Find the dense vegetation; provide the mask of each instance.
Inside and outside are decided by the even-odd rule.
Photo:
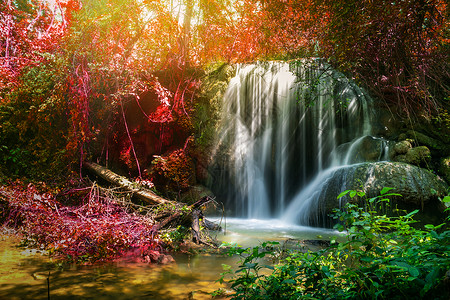
[[[336,210],[334,217],[340,222],[334,227],[345,234],[345,239],[340,241],[332,240],[330,246],[318,252],[282,249],[277,243],[263,243],[261,247],[247,248],[234,247],[229,250],[230,255],[239,254],[242,258],[239,268],[233,272],[228,265],[221,281],[227,275],[231,274],[229,281],[234,292],[232,299],[402,299],[413,298],[448,299],[450,292],[449,288],[450,248],[450,232],[447,224],[435,225],[426,225],[424,229],[414,228],[414,216],[418,210],[406,214],[400,211],[398,217],[389,217],[382,213],[389,204],[389,197],[399,195],[390,192],[391,188],[384,188],[379,196],[367,199],[364,192],[347,190],[337,197],[348,194],[352,196],[365,198],[365,208],[349,202],[343,210]],[[279,261],[274,266],[263,263],[266,256]],[[450,197],[445,197],[444,202],[450,202]]]
[[[149,262],[157,262],[165,257],[161,252],[164,250],[164,240],[159,238],[153,230],[154,222],[151,214],[141,214],[125,203],[120,202],[106,191],[95,184],[90,188],[80,188],[76,192],[81,200],[77,205],[60,205],[61,198],[57,198],[51,192],[41,193],[45,187],[30,185],[24,187],[18,183],[7,187],[0,187],[0,217],[5,225],[23,235],[22,246],[30,247],[45,250],[53,257],[59,260],[83,263],[89,263],[112,260],[125,255],[130,255],[143,258]]]
[[[0,190],[0,222],[18,229],[27,236],[26,242],[40,246],[71,260],[93,261],[114,258],[136,248],[143,257],[158,252],[179,235],[177,230],[160,236],[153,230],[154,218],[143,216],[144,208],[127,209],[115,202],[109,190],[100,192],[96,184],[85,179],[82,167],[84,161],[95,161],[145,183],[164,196],[178,200],[180,194],[201,179],[197,172],[211,142],[206,138],[209,104],[203,80],[222,64],[278,59],[287,60],[314,56],[321,57],[365,87],[384,104],[397,108],[407,116],[428,115],[449,129],[449,12],[447,0],[362,1],[326,0],[141,0],[8,0],[0,2],[0,175],[3,186]],[[233,281],[236,298],[262,298],[283,295],[317,297],[383,297],[405,295],[439,296],[445,271],[449,269],[448,251],[448,231],[431,226],[423,230],[411,228],[412,214],[391,219],[348,205],[348,211],[336,214],[352,239],[344,243],[333,243],[330,248],[318,253],[290,253],[270,276],[253,275],[250,271],[261,268],[254,260],[263,255],[257,250],[235,250],[242,254],[250,251],[241,269],[242,275]]]

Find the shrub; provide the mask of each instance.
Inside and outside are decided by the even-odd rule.
[[[194,167],[192,159],[187,155],[183,149],[179,149],[174,151],[167,156],[155,156],[155,158],[152,162],[152,175],[155,181],[162,185],[166,186],[167,189],[178,190],[183,190],[188,188],[193,182]]]
[[[415,299],[419,298],[448,299],[450,290],[445,286],[446,274],[450,268],[450,230],[444,230],[445,223],[438,226],[426,225],[424,229],[416,229],[410,225],[415,222],[413,218],[417,211],[395,217],[380,215],[378,211],[383,204],[389,202],[387,197],[397,195],[389,193],[390,188],[384,188],[379,196],[366,200],[366,207],[362,208],[350,203],[345,206],[344,210],[335,212],[334,218],[340,222],[334,228],[346,233],[344,241],[339,243],[333,240],[330,246],[317,252],[306,252],[292,251],[280,259],[279,263],[273,266],[261,265],[261,258],[275,254],[274,250],[266,250],[267,244],[257,247],[245,249],[231,248],[229,254],[239,254],[243,259],[235,275],[229,281],[234,292],[231,299],[385,299]],[[365,197],[365,192],[347,191],[338,196],[346,195]],[[260,274],[262,268],[270,269],[268,275]],[[233,274],[230,269],[222,275],[222,282],[226,274]],[[450,197],[446,197],[444,202],[450,202]]]
[[[34,185],[24,186],[20,182],[0,187],[0,225],[16,229],[23,236],[22,245],[46,250],[56,259],[68,261],[93,263],[99,261],[110,261],[131,253],[142,258],[152,253],[163,250],[158,233],[153,226],[154,221],[150,218],[128,209],[116,203],[115,198],[101,190],[95,184],[90,188],[79,189],[86,193],[82,204],[74,206],[62,206],[52,193],[40,193]]]

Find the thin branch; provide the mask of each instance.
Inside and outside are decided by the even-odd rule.
[[[135,150],[134,146],[129,130],[126,119],[124,111],[122,102],[121,101],[120,105],[126,131],[128,136],[133,153],[134,157],[136,161],[137,166],[139,175],[139,178],[143,178],[142,177],[140,166]]]

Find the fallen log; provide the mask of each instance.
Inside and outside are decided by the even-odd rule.
[[[189,224],[191,231],[192,237],[192,241],[197,244],[203,244],[213,248],[218,248],[214,241],[208,233],[201,230],[201,227],[204,227],[205,221],[203,214],[200,207],[214,200],[209,197],[205,196],[193,204],[187,207],[180,208],[175,212],[169,216],[165,219],[156,224],[153,228],[153,230],[157,231],[162,228],[173,222]]]
[[[200,218],[202,214],[200,210],[198,209],[194,209],[192,212],[192,224],[191,229],[192,235],[192,239],[196,244],[200,244],[202,241],[200,233]]]
[[[201,218],[204,225],[204,219],[201,210],[202,206],[214,200],[207,196],[202,198],[193,204],[188,206],[182,204],[175,201],[171,201],[163,198],[148,190],[143,187],[139,187],[139,185],[130,181],[126,178],[117,174],[106,168],[95,163],[86,162],[82,165],[88,170],[107,181],[124,189],[133,193],[134,196],[147,203],[156,205],[161,204],[170,204],[171,210],[164,213],[157,219],[163,219],[153,226],[152,231],[156,232],[172,223],[187,223],[191,228],[193,237],[193,241],[197,244],[201,243],[212,247],[216,246],[208,240],[212,240],[209,236],[205,236],[200,229],[201,227]]]
[[[174,202],[163,198],[150,191],[142,187],[139,187],[137,184],[130,181],[126,178],[117,174],[106,168],[95,163],[89,162],[84,162],[83,165],[86,169],[90,171],[96,175],[113,184],[123,188],[128,191],[133,193],[137,198],[149,204],[173,204]]]
[[[193,211],[198,210],[201,206],[212,200],[207,196],[202,198],[193,204],[189,206],[184,209],[180,208],[176,211],[171,214],[166,218],[156,224],[154,228],[157,230],[166,226],[170,223],[174,221],[183,217],[189,219],[190,219],[188,223],[192,223],[192,215]]]

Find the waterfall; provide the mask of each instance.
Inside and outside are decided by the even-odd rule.
[[[307,223],[307,218],[299,216],[299,211],[308,211],[309,202],[313,202],[320,186],[326,182],[327,176],[340,166],[349,163],[352,144],[370,133],[370,121],[369,100],[362,90],[342,74],[334,70],[320,60],[310,59],[291,63],[279,62],[265,62],[238,66],[235,77],[231,80],[224,96],[221,136],[218,146],[222,149],[217,156],[222,156],[223,172],[213,184],[212,188],[233,211],[235,215],[250,218],[271,218],[276,217],[296,222]]]

